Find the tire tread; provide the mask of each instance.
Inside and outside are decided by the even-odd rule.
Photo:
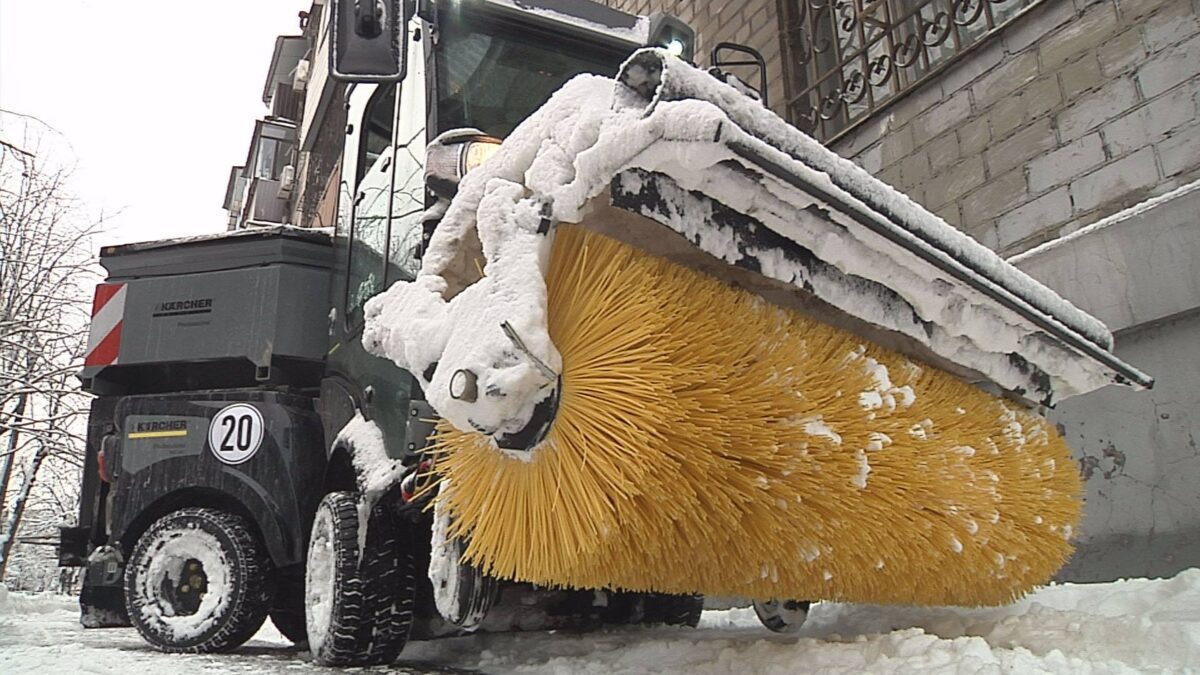
[[[208,653],[229,651],[243,644],[262,626],[270,607],[273,591],[270,575],[271,563],[257,537],[243,517],[225,511],[202,507],[187,507],[170,513],[155,521],[139,539],[126,569],[125,588],[126,608],[131,621],[145,640],[160,650],[169,653]],[[228,615],[195,638],[177,642],[170,639],[143,616],[141,610],[143,603],[136,590],[138,572],[142,566],[139,561],[144,557],[154,536],[187,520],[197,520],[202,528],[211,527],[210,533],[228,540],[232,557],[237,561],[234,572],[236,576],[231,585],[235,592]]]
[[[335,492],[325,496],[319,508],[331,509],[334,526],[335,599],[330,634],[312,657],[317,664],[332,666],[362,666],[386,664],[395,660],[407,642],[411,628],[415,598],[415,570],[411,550],[399,541],[401,532],[378,508],[372,515],[363,556],[358,555],[358,513],[356,500],[350,492]]]

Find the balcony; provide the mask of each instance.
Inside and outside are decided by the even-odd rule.
[[[276,41],[270,66],[263,91],[262,101],[272,111],[270,116],[298,123],[302,118],[304,77],[297,77],[301,61],[308,47],[305,36],[278,36]]]
[[[228,181],[224,205],[229,214],[229,230],[238,229],[253,225],[287,223],[290,217],[290,201],[295,175],[295,164],[296,127],[293,123],[276,119],[266,119],[257,121],[246,160],[242,167],[234,167]]]

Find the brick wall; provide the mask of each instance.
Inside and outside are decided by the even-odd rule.
[[[1200,177],[1200,0],[1046,0],[964,60],[835,143],[832,147],[993,248],[1010,255]]]
[[[630,13],[645,15],[658,11],[676,15],[697,31],[696,62],[704,67],[709,65],[709,53],[714,45],[724,40],[747,45],[760,51],[766,60],[768,75],[768,97],[771,108],[781,114],[785,110],[782,57],[780,49],[780,33],[776,0],[600,0],[603,4]],[[758,86],[757,74],[754,70],[740,71],[730,69],[754,86]]]

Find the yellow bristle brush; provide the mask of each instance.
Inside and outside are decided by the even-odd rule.
[[[949,375],[699,273],[573,225],[558,229],[548,276],[550,333],[563,359],[561,400],[551,430],[526,460],[501,452],[487,436],[442,424],[436,445],[436,472],[450,487],[437,496],[439,507],[452,517],[451,534],[470,540],[465,559],[495,576],[552,586],[882,603],[984,605],[1008,602],[1049,579],[1071,553],[1070,534],[1081,516],[1080,480],[1066,445],[1044,418]]]

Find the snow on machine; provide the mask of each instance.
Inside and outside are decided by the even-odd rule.
[[[614,623],[696,624],[704,594],[751,598],[765,625],[780,632],[798,628],[811,600],[972,605],[1006,603],[1049,579],[1067,558],[1081,506],[1079,478],[1066,446],[1038,409],[1109,384],[1148,387],[1152,379],[1114,357],[1109,330],[988,250],[778,118],[743,84],[690,65],[692,33],[671,17],[638,18],[581,0],[422,2],[332,2],[331,73],[352,83],[334,235],[285,227],[105,249],[84,382],[94,394],[80,524],[63,532],[64,562],[89,566],[82,601],[86,625],[132,622],[149,642],[168,651],[221,651],[239,646],[269,616],[287,637],[306,642],[319,664],[389,663],[408,641],[477,630],[544,629]]]

